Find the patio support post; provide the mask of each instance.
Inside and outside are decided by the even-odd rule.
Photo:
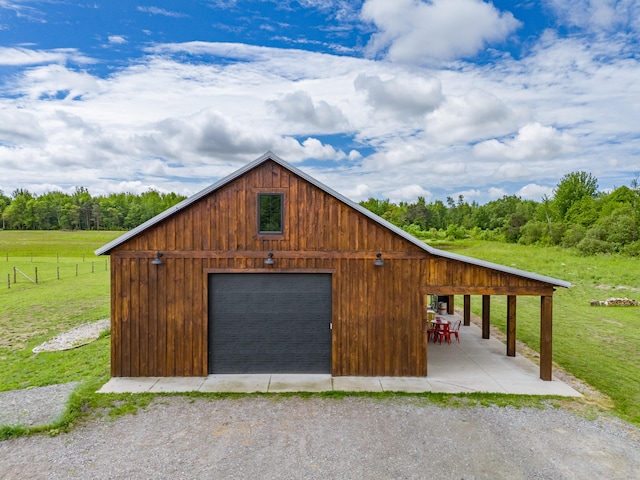
[[[453,315],[455,312],[454,306],[455,308],[454,301],[454,295],[449,295],[448,297],[447,312],[448,314]]]
[[[490,339],[490,295],[483,295],[482,300],[482,339]]]
[[[553,296],[542,296],[541,301],[540,341],[540,376],[541,380],[552,381],[552,314]]]
[[[516,302],[517,296],[513,295],[509,295],[507,298],[507,356],[516,357]]]
[[[471,296],[469,295],[464,295],[464,305],[463,322],[464,326],[470,326],[471,310]]]

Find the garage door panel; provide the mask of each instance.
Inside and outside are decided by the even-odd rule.
[[[270,273],[266,274],[211,274],[209,280],[210,324],[209,333],[209,372],[214,373],[330,373],[331,363],[331,274],[290,274]]]

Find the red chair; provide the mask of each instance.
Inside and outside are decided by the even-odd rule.
[[[444,324],[440,325],[436,333],[437,335],[436,341],[437,339],[441,345],[442,342],[443,336],[449,344],[451,344],[450,331],[450,326],[449,322]]]
[[[437,338],[437,330],[435,326],[435,325],[430,322],[427,328],[427,341],[428,343],[432,336],[435,342]]]
[[[461,321],[459,320],[454,323],[453,327],[449,329],[449,344],[450,342],[450,337],[452,334],[455,335],[457,341],[460,342],[459,335],[459,330],[461,325]]]

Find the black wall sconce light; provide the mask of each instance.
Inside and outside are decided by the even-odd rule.
[[[156,265],[161,265],[164,263],[161,257],[163,256],[163,253],[159,251],[156,253],[156,257],[151,261],[151,264]]]
[[[380,252],[379,251],[376,255],[376,260],[374,261],[374,265],[377,266],[384,266],[384,261],[382,258],[382,253]]]
[[[273,252],[269,252],[268,254],[268,258],[263,262],[267,265],[274,265],[275,263],[275,261],[273,257]]]

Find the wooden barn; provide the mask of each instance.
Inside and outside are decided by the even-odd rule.
[[[515,355],[516,298],[520,295],[540,296],[540,378],[551,381],[552,339],[552,305],[554,286],[570,287],[567,282],[434,249],[377,216],[269,152],[243,168],[125,234],[95,252],[111,255],[111,376],[203,376],[222,373],[329,373],[335,376],[427,376],[426,299],[428,295],[464,295],[464,322],[470,323],[470,295],[483,296],[483,336],[489,337],[489,304],[491,295],[508,295],[507,330],[507,355]]]

